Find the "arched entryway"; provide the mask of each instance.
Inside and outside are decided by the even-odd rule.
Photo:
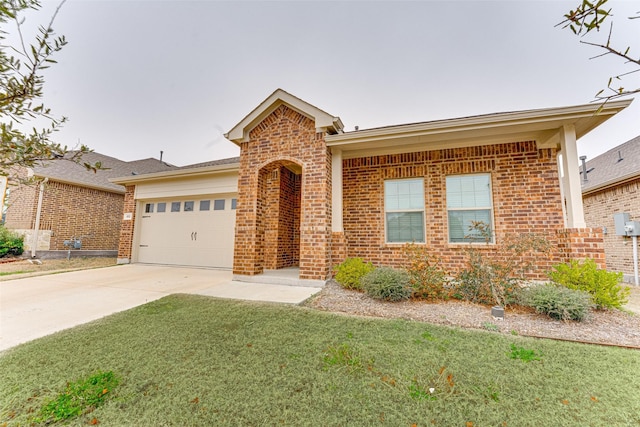
[[[272,270],[299,266],[300,260],[300,228],[302,181],[302,166],[290,160],[279,160],[268,164],[261,168],[258,174],[258,195],[256,203],[256,213],[257,243],[261,247],[258,251],[258,264],[262,264],[264,270]]]

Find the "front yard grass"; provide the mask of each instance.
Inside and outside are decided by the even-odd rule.
[[[101,372],[113,372],[120,381],[99,408],[86,407],[82,415],[71,419],[70,425],[137,426],[164,425],[286,425],[487,426],[592,425],[623,426],[640,424],[640,392],[638,386],[640,351],[575,344],[435,326],[412,321],[348,317],[299,307],[231,301],[188,295],[173,295],[122,313],[16,347],[0,355],[0,426],[30,425],[44,405],[64,391],[68,384]]]

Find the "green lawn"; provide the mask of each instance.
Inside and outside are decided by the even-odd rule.
[[[386,425],[393,426],[551,426],[627,426],[640,424],[640,351],[574,344],[434,326],[411,321],[351,318],[298,307],[229,301],[195,296],[176,295],[67,331],[26,344],[0,355],[0,425],[29,425],[45,403],[56,398],[71,382],[81,381],[99,372],[113,371],[119,384],[107,392],[104,405],[71,420],[71,425],[134,426],[186,425],[219,426],[269,426],[273,425],[356,426]]]

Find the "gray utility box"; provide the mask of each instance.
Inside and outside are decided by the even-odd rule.
[[[614,220],[616,235],[626,236],[625,226],[628,221],[629,223],[629,213],[617,213],[615,214],[614,215]]]
[[[615,213],[614,216],[615,230],[616,228],[616,235],[627,236],[640,236],[640,222],[636,221],[629,221],[629,213]]]
[[[625,230],[627,234],[625,235],[630,236],[640,236],[640,222],[636,221],[630,221],[625,224]]]

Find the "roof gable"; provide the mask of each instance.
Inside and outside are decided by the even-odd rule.
[[[316,129],[324,131],[330,134],[341,133],[344,126],[339,117],[333,116],[301,99],[296,97],[281,89],[278,89],[267,98],[227,133],[225,135],[226,138],[237,144],[248,141],[249,132],[260,123],[276,109],[283,104],[314,121]]]

